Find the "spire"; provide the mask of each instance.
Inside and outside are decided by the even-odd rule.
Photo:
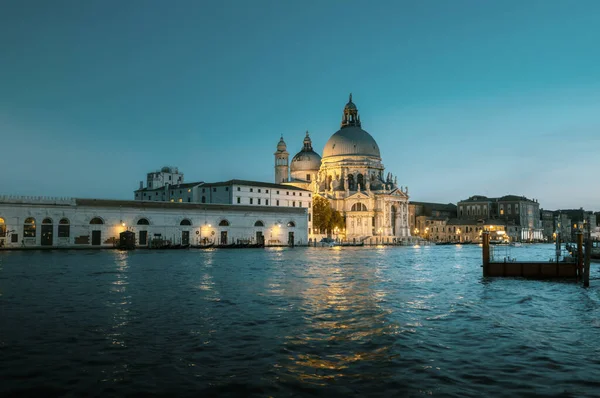
[[[352,101],[352,92],[349,95],[349,101],[346,105],[343,112],[343,118],[341,124],[341,128],[350,127],[350,126],[361,127],[360,116],[358,115],[358,111],[356,105]]]

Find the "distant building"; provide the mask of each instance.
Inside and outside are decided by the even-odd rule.
[[[446,220],[457,217],[457,206],[451,203],[447,204],[424,202],[417,202],[411,201],[409,204],[409,223],[411,234],[417,236],[421,236],[424,229],[430,225],[425,222],[427,221]]]
[[[539,203],[535,200],[529,199],[523,196],[509,195],[497,198],[489,198],[485,196],[476,195],[464,200],[458,202],[458,218],[464,220],[468,219],[473,220],[502,220],[506,226],[506,230],[512,240],[523,241],[539,241],[544,240],[543,230],[540,215]]]

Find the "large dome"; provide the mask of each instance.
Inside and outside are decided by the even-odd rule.
[[[359,155],[376,157],[380,159],[380,151],[376,142],[372,136],[361,128],[357,126],[345,126],[330,137],[323,150],[323,158],[332,156],[353,155]]]

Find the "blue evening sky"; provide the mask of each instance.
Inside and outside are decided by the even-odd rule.
[[[600,210],[600,155],[600,1],[509,0],[311,1],[55,0],[3,0],[0,11],[0,193],[130,199],[146,173],[167,165],[179,166],[187,181],[239,179],[273,181],[273,152],[282,133],[292,155],[301,149],[305,130],[309,130],[318,153],[337,128],[350,91],[360,111],[363,127],[378,141],[386,170],[398,176],[399,185],[409,186],[412,201],[455,202],[475,194],[494,196],[516,194],[538,199],[543,208],[580,208]]]

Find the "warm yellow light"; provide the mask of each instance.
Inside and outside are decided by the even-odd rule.
[[[122,226],[125,227],[126,225],[125,221],[124,223],[123,221]]]

